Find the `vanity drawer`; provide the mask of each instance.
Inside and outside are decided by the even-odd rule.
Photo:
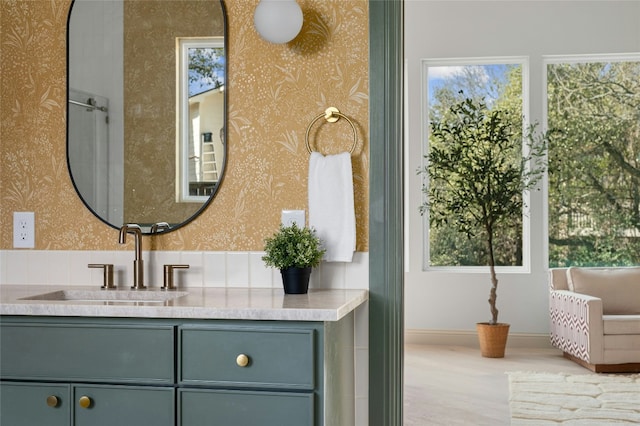
[[[174,383],[174,354],[175,332],[173,326],[151,325],[134,326],[117,324],[86,324],[40,323],[29,322],[27,323],[3,323],[0,327],[0,375],[3,379],[52,380],[92,382],[170,384]]]
[[[70,384],[62,384],[30,383],[10,382],[0,382],[0,425],[23,426],[43,425],[52,426],[68,426],[71,418]]]
[[[175,388],[169,387],[111,385],[113,386],[93,385],[78,385],[73,387],[74,413],[74,426],[175,426]],[[83,398],[88,401],[87,405],[80,404]]]
[[[309,329],[226,326],[216,327],[184,326],[179,329],[179,384],[253,388],[286,389],[295,389],[313,390],[315,386],[315,329]],[[242,366],[242,356],[246,356],[247,365]]]
[[[227,426],[231,425],[254,426],[272,425],[285,426],[314,426],[314,395],[310,393],[287,392],[243,391],[187,389],[180,389],[178,399],[179,426]]]

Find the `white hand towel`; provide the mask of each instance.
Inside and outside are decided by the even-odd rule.
[[[317,152],[312,152],[310,157],[308,187],[309,207],[309,224],[316,232],[326,250],[324,260],[328,262],[351,262],[355,251],[356,237],[352,171],[350,154],[346,152],[340,154],[325,156]]]

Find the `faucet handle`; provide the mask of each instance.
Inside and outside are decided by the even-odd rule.
[[[88,268],[99,268],[103,269],[103,285],[100,287],[103,289],[115,289],[116,287],[113,282],[114,270],[114,264],[88,264]]]
[[[154,223],[151,227],[150,232],[151,234],[155,234],[160,233],[166,230],[170,230],[171,229],[170,225],[166,222],[157,222],[159,223]]]
[[[164,267],[164,284],[161,290],[176,290],[173,280],[174,276],[173,271],[175,269],[188,269],[190,266],[186,264],[165,264]]]

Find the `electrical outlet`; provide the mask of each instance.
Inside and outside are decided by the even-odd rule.
[[[14,248],[35,248],[35,216],[34,212],[14,212],[13,225],[13,244]]]
[[[296,223],[299,229],[305,227],[305,210],[282,210],[281,220],[282,226],[288,227],[295,223]]]

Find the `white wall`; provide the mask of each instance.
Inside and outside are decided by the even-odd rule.
[[[542,55],[622,53],[640,52],[640,1],[451,1],[405,0],[405,48],[407,80],[408,129],[407,136],[407,219],[406,228],[408,268],[405,277],[405,330],[474,330],[476,322],[490,320],[487,300],[490,286],[489,274],[422,272],[422,218],[417,211],[421,200],[421,179],[415,174],[422,161],[420,60],[425,59],[500,56],[528,56],[530,65],[530,113],[532,121],[542,122]],[[510,323],[513,333],[548,334],[548,303],[547,294],[543,198],[542,192],[532,194],[531,230],[531,273],[503,273],[499,275],[498,304],[501,321]]]

